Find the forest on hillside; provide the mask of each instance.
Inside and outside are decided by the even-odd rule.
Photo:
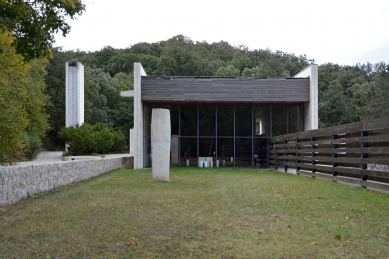
[[[7,139],[12,138],[19,151],[14,154],[15,158],[22,153],[32,156],[42,142],[48,148],[64,145],[58,134],[65,125],[65,62],[80,61],[85,67],[85,122],[92,124],[100,122],[123,133],[128,142],[128,130],[133,127],[133,103],[131,98],[120,98],[120,91],[133,89],[133,62],[141,62],[148,75],[191,76],[282,77],[290,77],[316,61],[305,56],[266,49],[249,50],[246,46],[233,46],[224,41],[211,43],[203,42],[195,42],[186,36],[180,35],[154,43],[141,42],[124,49],[117,49],[107,46],[99,51],[92,52],[76,51],[65,51],[60,48],[52,49],[52,58],[33,60],[26,64],[11,46],[13,37],[3,32],[0,36],[0,148],[0,154],[12,154],[11,149],[5,149]],[[366,119],[389,116],[389,64],[382,62],[375,64],[358,64],[350,66],[328,63],[319,65],[319,126],[324,127],[342,124]]]

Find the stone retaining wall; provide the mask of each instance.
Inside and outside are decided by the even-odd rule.
[[[116,158],[108,158],[92,160],[79,160],[53,163],[22,166],[18,166],[0,167],[0,206],[11,204],[17,202],[22,199],[35,194],[48,191],[58,187],[64,186],[71,183],[88,179],[118,168],[133,168],[133,157],[118,157]]]

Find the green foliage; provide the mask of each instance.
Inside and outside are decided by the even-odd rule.
[[[344,94],[342,86],[339,80],[334,80],[329,83],[328,89],[323,95],[319,104],[319,119],[320,127],[325,127],[338,125],[343,124],[345,119],[344,117],[347,111],[346,106],[346,97]],[[322,122],[322,118],[326,118],[326,120]]]
[[[110,116],[113,107],[116,103],[119,97],[119,93],[117,89],[117,81],[112,78],[109,74],[105,72],[100,68],[93,68],[86,66],[84,69],[84,86],[85,90],[84,113],[85,122],[95,124],[93,123],[102,122],[112,126],[112,122]]]
[[[114,79],[117,80],[117,86],[119,91],[122,91],[129,90],[133,89],[133,77],[132,77],[127,74],[123,72],[118,72],[120,73],[115,74]]]
[[[389,88],[388,66],[383,62],[373,65],[369,63],[363,65],[359,64],[352,66],[340,66],[336,64],[324,64],[319,67],[319,118],[321,127],[332,126],[362,120],[389,116],[388,108]]]
[[[366,86],[366,83],[359,88],[364,87],[361,96],[363,96],[363,102],[361,102],[360,113],[361,119],[365,119],[385,117],[389,116],[389,63],[388,65],[382,62],[375,65],[376,74],[374,78],[374,82]]]
[[[250,69],[246,67],[242,72],[242,76],[249,77],[289,77],[289,71],[286,70],[282,64],[278,61],[274,59],[272,59],[267,62],[262,62],[257,66],[253,68]]]
[[[0,54],[0,139],[0,149],[1,159],[0,163],[16,162],[25,154],[30,157],[41,144],[46,132],[49,128],[48,119],[46,112],[46,105],[49,100],[48,96],[44,94],[45,85],[44,80],[46,73],[45,69],[46,61],[42,60],[35,60],[29,64],[23,62],[23,58],[18,54],[12,46],[13,37],[6,33],[0,34],[0,47],[3,51]]]
[[[240,71],[239,69],[234,67],[233,65],[228,65],[230,66],[223,67],[219,67],[215,73],[214,72],[214,76],[234,76],[232,77],[240,76]]]
[[[182,76],[187,76],[191,75],[193,76],[200,75],[199,67],[200,68],[198,61],[200,60],[194,51],[194,45],[192,41],[188,40],[178,40],[176,41],[172,41],[173,43],[166,45],[157,65],[158,72],[163,75]]]
[[[25,146],[21,134],[25,131],[28,124],[28,115],[26,107],[27,97],[27,91],[26,86],[27,82],[26,77],[29,67],[28,65],[22,62],[23,60],[21,56],[17,54],[15,50],[11,45],[13,38],[7,33],[0,33],[0,49],[2,50],[0,53],[0,93],[0,164],[10,163],[19,161],[24,151]]]
[[[49,96],[44,93],[46,86],[44,80],[46,73],[46,69],[45,71],[47,60],[35,60],[30,63],[30,68],[27,74],[28,76],[28,81],[26,85],[27,93],[26,107],[28,115],[29,123],[26,130],[24,137],[26,148],[27,156],[31,157],[35,152],[42,144],[42,139],[45,139],[46,133],[50,128],[48,121],[48,116],[46,111],[47,105],[49,102]]]
[[[236,51],[233,56],[233,58],[231,61],[231,65],[238,69],[240,71],[239,75],[245,68],[250,66],[250,60],[247,54],[247,50],[244,51]]]
[[[93,125],[85,122],[82,126],[77,125],[74,127],[62,128],[59,133],[59,137],[69,145],[69,152],[74,155],[78,155],[96,153],[101,153],[103,154],[113,152],[122,152],[125,147],[125,137],[121,131],[116,131],[112,128],[103,123],[97,123]]]
[[[130,47],[129,52],[137,54],[143,54],[150,55],[155,57],[159,57],[161,54],[163,50],[162,46],[158,43],[151,43],[142,42],[135,44]]]
[[[4,31],[11,31],[15,37],[13,44],[17,53],[22,55],[25,61],[29,61],[39,57],[51,56],[51,46],[54,41],[54,34],[60,32],[65,36],[70,32],[70,27],[66,20],[67,18],[74,19],[77,15],[81,15],[85,7],[81,0],[2,0],[0,3],[0,29]]]

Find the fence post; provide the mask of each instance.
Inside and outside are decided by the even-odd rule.
[[[316,152],[314,152],[314,149],[316,149],[316,144],[313,144],[312,142],[316,141],[316,138],[315,137],[311,137],[311,146],[313,152],[311,153],[312,159],[312,171],[311,169],[312,173],[312,177],[314,178],[316,177],[315,175],[316,169],[314,165],[316,164],[316,162],[314,158],[316,156]]]
[[[366,181],[368,180],[368,176],[362,173],[361,175],[361,179],[362,181]],[[362,170],[366,170],[367,168],[367,164],[365,163],[361,163],[361,168]],[[361,152],[361,158],[363,159],[368,157],[368,154],[363,152]],[[367,146],[367,142],[361,142],[361,149],[368,147]],[[361,131],[361,137],[366,137],[367,135],[367,131]],[[361,183],[362,188],[366,188],[366,186],[362,184]]]
[[[300,158],[299,160],[300,154],[300,146],[299,144],[300,140],[298,139],[296,139],[296,164],[299,164],[300,162]],[[296,174],[299,175],[300,168],[299,165],[296,165]]]
[[[286,140],[284,140],[284,172],[287,172],[288,168],[287,163],[288,162],[287,155],[287,145],[288,141]]]
[[[274,166],[275,170],[278,170],[278,161],[277,157],[278,155],[277,148],[274,147],[274,141],[272,144],[272,150],[275,151],[275,162]]]
[[[338,174],[338,172],[336,170],[337,164],[338,163],[333,160],[338,157],[337,152],[337,150],[336,150],[338,146],[337,144],[332,143],[332,147],[333,151],[332,156],[332,171],[333,181],[336,182],[338,181],[336,180],[334,180],[334,176],[335,178]],[[332,135],[332,140],[336,140],[337,139],[337,135]]]

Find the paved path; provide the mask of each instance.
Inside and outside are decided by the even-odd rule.
[[[20,165],[24,165],[41,164],[52,163],[57,162],[61,162],[62,160],[62,155],[63,151],[42,151],[44,152],[40,152],[35,159],[36,160],[24,162],[20,162]]]
[[[62,157],[63,151],[43,151],[38,154],[35,160],[32,161],[22,162],[19,163],[20,166],[24,166],[38,164],[44,164],[57,162],[61,162],[63,161]],[[67,161],[76,160],[83,160],[96,159],[100,159],[103,157],[101,156],[69,156]],[[111,154],[103,156],[106,158],[111,158],[118,157],[129,156],[129,154]]]

